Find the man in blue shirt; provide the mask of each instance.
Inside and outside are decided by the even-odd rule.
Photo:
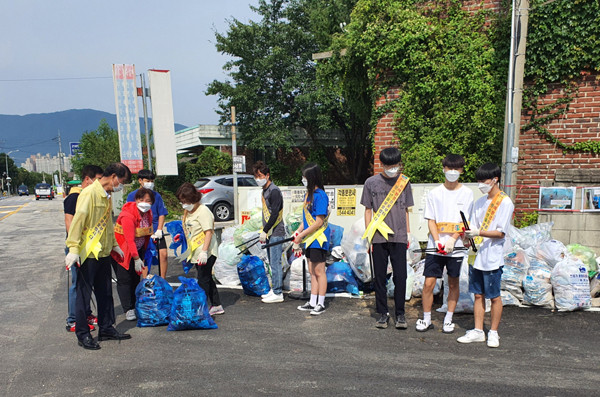
[[[155,175],[151,170],[143,169],[137,173],[139,185],[148,189],[153,190],[155,197],[155,201],[151,207],[153,222],[153,227],[154,233],[151,237],[154,241],[159,253],[159,266],[160,276],[165,279],[166,279],[168,264],[167,256],[168,256],[166,243],[163,231],[165,220],[168,211],[160,194],[154,190],[154,185]],[[128,194],[127,198],[127,202],[131,202],[135,201],[136,190]],[[144,278],[147,274],[143,274]]]

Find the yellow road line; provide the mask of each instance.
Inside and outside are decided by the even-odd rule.
[[[18,207],[21,205],[8,205],[4,206],[0,206],[0,208],[9,208]]]
[[[6,215],[4,217],[0,218],[0,222],[1,221],[11,215],[16,213],[26,206],[29,203],[25,203],[15,210],[10,212]]]

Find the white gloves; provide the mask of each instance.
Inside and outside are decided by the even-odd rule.
[[[199,256],[198,264],[200,265],[204,265],[207,263],[208,259],[208,255],[207,251],[201,251],[200,255]]]
[[[164,234],[162,229],[157,229],[155,233],[151,235],[151,239],[155,240],[159,240],[159,239],[163,238]]]
[[[124,253],[121,248],[117,245],[112,248],[112,252],[116,253],[119,256],[123,259],[124,259]]]
[[[448,254],[452,253],[453,252],[456,241],[456,239],[450,236],[447,240],[444,246],[444,251]]]
[[[134,260],[134,264],[136,273],[141,274],[143,269],[145,268],[145,266],[143,260],[140,258]]]
[[[261,232],[259,236],[259,239],[260,243],[265,244],[267,240],[268,237],[266,233],[265,232]]]
[[[478,229],[471,229],[469,230],[465,230],[465,234],[468,238],[472,238],[475,237],[480,236],[480,230]]]
[[[295,243],[293,243],[292,248],[295,257],[300,257],[302,254],[302,249],[300,245]]]
[[[78,254],[68,253],[65,259],[66,269],[69,270],[70,270],[74,263],[79,263],[80,259],[79,255]]]

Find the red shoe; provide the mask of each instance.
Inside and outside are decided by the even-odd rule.
[[[66,330],[69,332],[75,332],[75,323],[70,324],[72,325],[68,324],[66,326]],[[95,330],[95,326],[91,324],[88,324],[90,331],[94,331]]]
[[[96,316],[91,315],[87,317],[87,320],[88,324],[93,325],[98,325],[98,321]]]

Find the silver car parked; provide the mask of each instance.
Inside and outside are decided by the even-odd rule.
[[[201,202],[207,206],[213,213],[216,221],[226,221],[232,219],[234,215],[233,209],[234,205],[233,186],[233,175],[221,175],[205,177],[200,179],[194,185],[198,191],[202,194]],[[237,174],[238,186],[257,186],[253,176],[246,174]]]

